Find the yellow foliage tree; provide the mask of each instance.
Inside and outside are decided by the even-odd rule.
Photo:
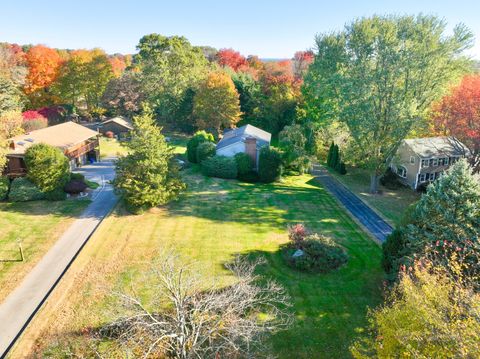
[[[229,128],[233,128],[240,119],[241,114],[240,107],[239,95],[230,76],[223,72],[212,72],[207,77],[200,85],[198,90],[194,98],[193,112],[196,119],[196,124],[199,129],[207,130],[210,132],[214,132],[218,135],[223,129]]]

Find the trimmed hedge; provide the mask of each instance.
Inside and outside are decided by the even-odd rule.
[[[10,182],[8,178],[6,177],[0,177],[0,201],[6,199],[8,194],[9,186]]]
[[[216,146],[214,143],[210,142],[203,142],[198,145],[197,149],[196,160],[197,158],[198,163],[202,163],[202,161],[206,159],[215,155],[216,153]]]
[[[259,182],[259,177],[257,172],[252,170],[244,174],[238,174],[238,179],[241,181],[249,183],[255,183]]]
[[[282,159],[280,151],[272,147],[264,147],[260,150],[259,159],[259,165],[258,172],[260,181],[266,183],[270,183],[278,180],[281,175],[282,171],[281,162],[282,164]]]
[[[238,173],[237,169],[237,165],[235,159],[231,157],[221,156],[215,156],[208,158],[202,162],[202,172],[206,175],[211,177],[215,177],[227,179],[233,179],[237,178]]]
[[[45,199],[45,194],[36,186],[26,178],[17,178],[12,181],[10,188],[9,196],[8,197],[10,201],[15,202],[22,202],[38,200]]]
[[[200,143],[207,142],[214,142],[214,136],[202,130],[195,133],[193,137],[188,141],[187,146],[187,157],[189,162],[195,163],[199,163],[197,157],[197,147],[198,147]]]
[[[235,154],[234,158],[236,162],[237,166],[238,176],[243,176],[252,171],[253,167],[253,161],[251,157],[247,154],[242,152]]]

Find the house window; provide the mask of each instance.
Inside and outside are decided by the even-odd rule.
[[[435,173],[430,173],[429,175],[429,179],[430,181],[434,181],[435,179]]]
[[[426,174],[424,173],[420,174],[419,175],[419,182],[423,183],[424,182],[426,181]]]
[[[434,159],[432,160],[433,162],[433,166],[438,166],[439,162],[438,163],[438,159]]]
[[[410,156],[410,163],[413,164],[415,163],[415,157],[414,156]]]
[[[447,165],[445,166],[449,165],[449,159],[447,156],[444,160],[444,165]]]
[[[427,159],[422,159],[421,164],[421,166],[422,168],[429,167],[429,160]]]
[[[439,166],[443,166],[444,164],[444,158],[440,158],[439,160],[438,158],[438,164]]]
[[[405,178],[406,178],[407,171],[405,167],[401,166],[400,165],[397,169],[397,173],[400,177]]]

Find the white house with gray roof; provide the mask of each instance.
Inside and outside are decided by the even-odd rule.
[[[419,188],[422,184],[426,184],[435,180],[452,164],[461,158],[469,157],[471,153],[467,147],[457,139],[453,137],[431,137],[429,138],[419,138],[403,140],[398,149],[395,157],[391,162],[390,167],[398,176],[403,183],[414,189]]]
[[[253,159],[255,168],[257,167],[259,152],[262,147],[270,145],[271,138],[271,134],[250,124],[234,129],[225,132],[223,138],[216,144],[216,154],[231,157],[240,152],[246,153]]]

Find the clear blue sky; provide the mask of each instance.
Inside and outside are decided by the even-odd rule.
[[[246,0],[228,1],[200,0],[196,1],[96,0],[8,0],[1,3],[0,41],[14,42],[19,44],[40,43],[59,48],[86,48],[101,47],[109,53],[133,53],[138,40],[145,34],[155,32],[167,35],[183,35],[196,45],[208,45],[218,48],[234,48],[245,55],[256,54],[263,58],[290,58],[295,51],[312,48],[315,34],[340,29],[347,22],[355,18],[375,14],[415,14],[421,12],[440,16],[448,22],[450,31],[455,23],[464,22],[479,39],[470,54],[480,60],[480,0],[396,0],[354,1],[330,0],[326,1],[302,0]]]

